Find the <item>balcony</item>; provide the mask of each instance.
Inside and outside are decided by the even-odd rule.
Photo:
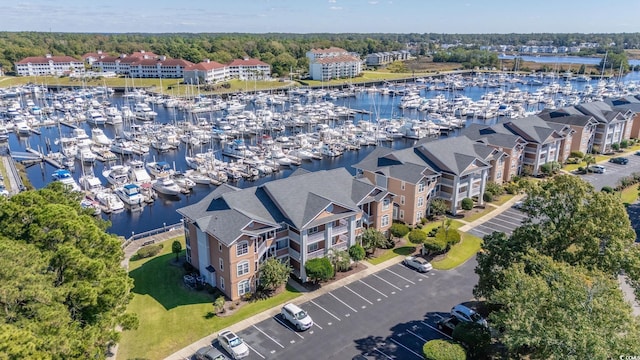
[[[257,246],[257,250],[258,258],[261,258],[267,250],[267,241],[263,241]]]
[[[320,258],[325,256],[325,249],[321,249],[308,253],[307,254],[307,260],[315,258]]]
[[[347,223],[345,222],[346,223],[342,223],[338,226],[333,227],[332,231],[332,235],[338,235],[347,233],[348,229]]]
[[[319,231],[319,232],[307,235],[307,243],[312,243],[320,241],[324,239],[325,239],[325,235],[324,231]]]
[[[294,259],[298,261],[300,261],[300,253],[297,251],[291,248],[289,248],[289,254],[290,258]]]

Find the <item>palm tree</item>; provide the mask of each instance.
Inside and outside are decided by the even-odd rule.
[[[584,162],[586,163],[585,172],[588,172],[590,164],[594,164],[595,162],[595,157],[591,154],[586,154],[583,159]]]

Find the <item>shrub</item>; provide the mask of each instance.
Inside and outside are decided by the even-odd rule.
[[[603,186],[601,190],[603,192],[609,193],[613,193],[614,191],[612,187],[608,186]]]
[[[350,258],[356,263],[356,267],[359,261],[363,260],[366,255],[366,253],[364,249],[361,245],[357,244],[356,244],[352,246],[351,246],[348,251]]]
[[[423,354],[426,360],[466,360],[466,353],[464,349],[461,345],[445,340],[430,340],[424,344],[423,349]]]
[[[620,144],[618,143],[613,143],[611,146],[612,150],[617,151],[620,149]]]
[[[158,244],[156,245],[151,245],[143,247],[138,250],[136,254],[139,259],[151,257],[156,256],[162,250],[163,246],[162,244]]]
[[[619,145],[620,147],[620,148],[624,149],[629,147],[629,141],[627,140],[622,140]]]
[[[580,173],[585,173],[586,171],[585,167],[580,167],[576,170]]]
[[[445,229],[440,228],[436,235],[436,239],[441,242],[445,244],[448,248],[449,247],[458,243],[461,241],[461,236],[459,232],[457,230],[453,229],[443,230]]]
[[[423,244],[424,249],[430,254],[433,253],[439,253],[443,251],[447,248],[447,244],[441,240],[437,238],[431,237],[433,238],[426,238]]]
[[[463,210],[470,210],[473,208],[474,204],[473,200],[470,198],[464,198],[461,202],[461,206]]]
[[[581,159],[583,158],[585,154],[580,151],[571,151],[570,156],[572,158],[576,158]]]
[[[488,329],[480,324],[468,322],[462,322],[455,327],[452,334],[452,338],[465,346],[469,358],[478,359],[483,359],[488,358],[491,347],[491,335]]]
[[[483,195],[483,199],[485,202],[489,202],[493,201],[493,195],[489,192],[485,192]]]
[[[410,230],[408,226],[404,224],[398,223],[393,223],[390,229],[391,234],[395,237],[403,237],[408,234]]]
[[[505,190],[508,194],[515,194],[519,193],[520,189],[520,187],[518,183],[516,182],[510,182],[504,186]]]
[[[422,243],[426,240],[427,236],[427,234],[423,231],[418,229],[414,229],[409,233],[408,238],[411,243],[418,244]]]
[[[576,157],[569,157],[566,161],[567,164],[579,164],[581,161],[581,159]]]
[[[501,195],[505,192],[503,186],[495,182],[489,181],[486,185],[485,192],[490,194],[492,197],[496,197]],[[492,200],[487,200],[490,201]]]
[[[440,228],[441,227],[438,227],[431,229],[427,235],[430,237],[435,237],[437,233]]]
[[[325,281],[331,279],[334,275],[334,269],[329,259],[325,257],[320,258],[316,258],[308,260],[304,265],[307,276],[315,282],[320,281]]]

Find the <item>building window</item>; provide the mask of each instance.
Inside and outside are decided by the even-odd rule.
[[[424,203],[424,199],[421,195],[419,198],[418,196],[417,206],[419,207],[423,207]]]
[[[237,264],[237,276],[241,276],[249,273],[249,263],[248,261],[244,261]]]
[[[403,195],[401,195],[400,200],[400,204],[403,205],[405,204],[405,196]]]
[[[238,294],[239,296],[243,296],[245,294],[250,292],[250,284],[249,280],[244,280],[238,283]]]
[[[416,215],[416,222],[420,222],[423,216],[422,215],[422,211],[418,211]]]
[[[219,251],[222,252],[222,244],[219,244]]]
[[[221,276],[220,275],[219,282],[220,288],[224,290],[225,289],[224,282],[224,278]]]
[[[248,241],[241,241],[243,242],[239,242],[236,246],[237,256],[242,256],[247,254],[248,252]]]
[[[224,266],[223,259],[221,258],[219,258],[219,267],[221,271],[224,271]]]
[[[316,242],[316,243],[309,244],[307,247],[307,252],[310,253],[318,250],[319,248],[319,243]]]
[[[420,181],[418,184],[418,192],[424,192],[425,190],[425,183],[424,181]]]
[[[276,249],[278,250],[286,248],[289,246],[289,239],[287,238],[279,240],[276,243]]]
[[[405,185],[406,185],[405,181],[402,181],[401,184],[401,190],[405,190]]]
[[[382,227],[390,225],[389,224],[389,215],[383,215],[381,219],[381,225]]]
[[[399,217],[400,219],[404,219],[404,210],[400,210],[399,213]]]
[[[390,206],[390,200],[387,198],[386,197],[383,201],[382,211],[383,210],[388,210]]]
[[[310,235],[311,234],[317,233],[319,230],[319,229],[316,225],[315,227],[311,227],[313,228],[308,229],[307,233]]]

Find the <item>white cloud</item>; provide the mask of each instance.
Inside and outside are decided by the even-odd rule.
[[[344,9],[342,7],[338,6],[333,6],[329,7],[330,10],[334,10],[335,11]]]

